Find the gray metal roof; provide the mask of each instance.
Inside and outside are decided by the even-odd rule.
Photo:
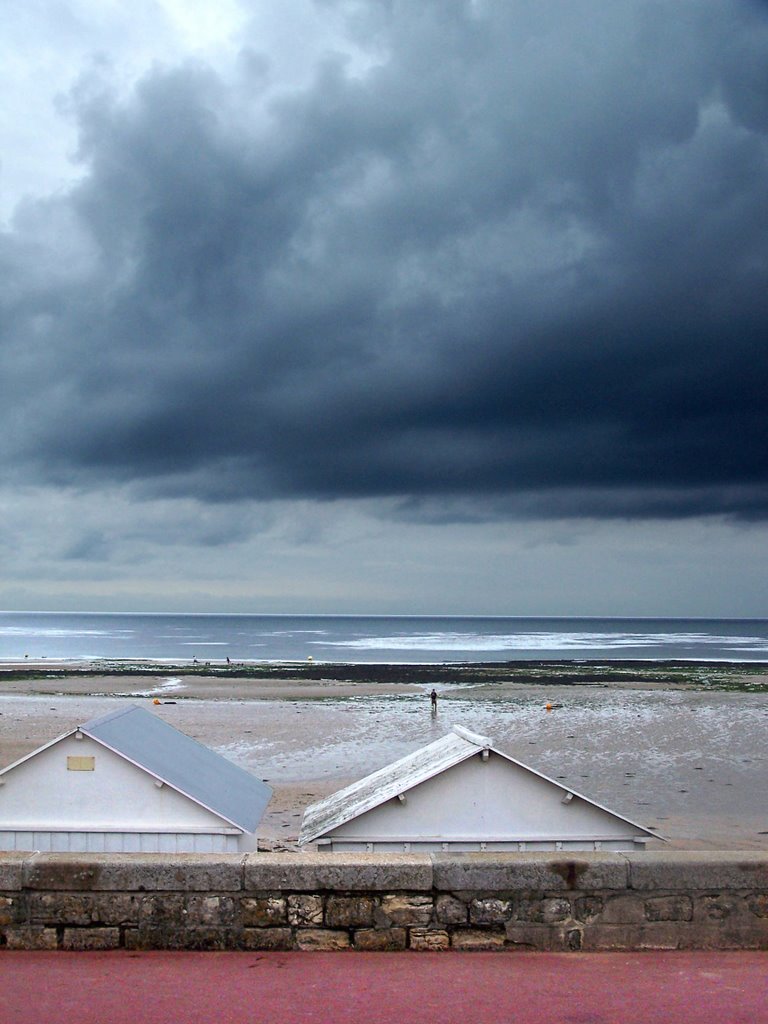
[[[94,719],[79,727],[80,731],[146,771],[199,804],[247,832],[254,832],[272,795],[271,788],[251,774],[143,708],[134,705]]]
[[[475,734],[459,726],[454,726],[451,733],[388,765],[348,786],[309,806],[305,812],[299,837],[300,846],[315,841],[340,826],[375,808],[486,749],[544,780],[631,825],[640,832],[655,837],[655,833],[622,817],[615,812],[550,778],[494,748],[490,738]]]

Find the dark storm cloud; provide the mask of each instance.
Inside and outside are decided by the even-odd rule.
[[[268,56],[246,47],[229,79],[197,65],[154,71],[123,101],[89,81],[72,94],[86,176],[69,194],[22,207],[0,250],[4,451],[9,472],[55,482],[133,481],[151,492],[226,500],[255,497],[407,495],[402,514],[430,518],[443,497],[447,516],[526,514],[668,516],[721,513],[761,518],[768,513],[765,407],[768,241],[768,10],[758,3],[573,2],[348,4],[350,30],[368,45],[377,63],[357,77],[332,57],[318,68],[311,88],[271,93]]]

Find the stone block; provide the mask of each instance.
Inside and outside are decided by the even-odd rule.
[[[742,915],[748,919],[748,903],[740,896],[717,895],[713,896],[706,895],[697,897],[693,902],[693,920],[707,923],[724,920]]]
[[[164,893],[156,895],[147,895],[140,898],[139,911],[139,923],[141,927],[165,928],[181,928],[186,926],[188,915],[183,895],[172,893]]]
[[[406,929],[401,928],[378,929],[372,928],[362,928],[354,930],[353,943],[354,949],[366,951],[400,951],[406,949],[407,935]]]
[[[693,917],[693,905],[691,897],[686,895],[675,895],[650,898],[645,900],[644,909],[646,920],[651,922],[664,921],[691,921]]]
[[[63,933],[62,948],[71,951],[102,950],[116,949],[120,947],[120,929],[115,927],[106,927],[102,928],[65,928]]]
[[[758,949],[768,950],[768,921],[755,919],[750,920],[730,919],[723,921],[712,921],[706,925],[697,923],[690,927],[681,930],[679,949],[687,949],[737,950]]]
[[[244,854],[54,854],[37,854],[25,861],[23,867],[23,887],[34,890],[154,892],[152,891],[236,891],[242,888]]]
[[[52,928],[29,926],[5,928],[6,949],[11,950],[57,950],[57,930]]]
[[[747,898],[747,905],[750,913],[760,918],[768,918],[768,894],[757,894]]]
[[[240,900],[242,922],[244,926],[260,928],[286,924],[287,920],[287,904],[285,898],[273,897],[265,898],[245,898]]]
[[[92,924],[97,918],[94,896],[90,893],[71,894],[58,892],[53,893],[32,892],[28,899],[28,912],[30,921],[37,923],[58,923],[74,926],[82,926]]]
[[[439,929],[411,928],[409,935],[409,948],[416,951],[441,951],[449,949],[451,944],[450,934],[445,930]]]
[[[0,897],[0,925],[8,925],[14,923],[14,899],[7,897]]]
[[[598,896],[588,896],[586,897],[577,897],[574,901],[574,908],[573,913],[576,920],[580,922],[588,922],[602,917],[605,910],[605,903],[602,897]],[[638,899],[639,908],[642,916],[642,902]],[[614,897],[618,900],[622,897]]]
[[[518,908],[518,916],[521,921],[525,921],[546,924],[552,924],[564,922],[572,917],[571,905],[569,900],[564,898],[545,898],[541,899],[521,899]]]
[[[430,891],[432,887],[432,866],[429,854],[387,854],[339,853],[327,854],[309,853],[295,854],[259,853],[248,855],[245,861],[244,886],[247,891],[269,891],[273,890],[318,892],[323,890],[341,892],[366,891]]]
[[[608,897],[604,900],[603,909],[599,916],[599,923],[604,924],[625,924],[642,923],[646,921],[645,906],[643,898],[633,893],[626,895],[616,895]],[[580,919],[577,906],[576,917]]]
[[[548,925],[534,922],[518,920],[507,923],[505,930],[508,947],[521,950],[540,951],[568,951],[581,948],[581,934],[580,929],[573,927]]]
[[[377,924],[404,926],[413,925],[425,925],[430,922],[434,908],[431,896],[390,894],[382,897],[381,904],[376,913]]]
[[[513,907],[511,901],[492,898],[472,900],[469,906],[469,917],[472,924],[477,925],[503,925],[513,917]]]
[[[435,905],[435,917],[438,922],[442,924],[466,924],[468,920],[468,908],[466,904],[460,900],[450,895],[440,895],[436,898]]]
[[[287,898],[287,916],[289,924],[300,927],[323,925],[323,901],[320,895],[292,895]]]
[[[77,926],[100,925],[107,926],[138,924],[142,897],[133,894],[119,893],[110,894],[98,893],[64,893],[60,892],[46,893],[37,891],[29,894],[28,910],[30,921],[37,923],[61,924],[67,926]]]
[[[660,922],[652,924],[596,924],[586,927],[583,932],[582,949],[586,951],[615,951],[672,950],[684,948],[683,937],[687,927],[676,922]]]
[[[236,930],[212,927],[184,928],[174,928],[154,927],[150,925],[128,930],[125,934],[125,948],[151,950],[222,951],[239,948],[242,933]]]
[[[505,945],[505,932],[500,932],[465,930],[457,930],[451,936],[451,945],[453,949],[468,950],[490,950],[503,949]]]
[[[232,897],[212,896],[192,896],[185,899],[186,925],[194,927],[199,926],[232,927],[234,923],[236,903]]]
[[[295,939],[296,947],[301,950],[333,951],[350,948],[350,937],[348,932],[344,931],[321,929],[299,929],[296,933]]]
[[[640,924],[608,924],[598,923],[585,927],[583,949],[588,950],[618,950],[627,951],[687,949],[714,950],[768,949],[768,921],[763,922],[761,927],[756,928],[751,924],[739,919],[722,921],[694,922],[671,921]]]
[[[138,922],[142,897],[138,894],[120,893],[98,894],[95,899],[96,921],[103,925],[130,925]]]
[[[373,925],[376,902],[371,897],[359,896],[341,896],[329,895],[326,900],[325,917],[325,924],[331,928],[340,927],[364,927]]]
[[[37,855],[23,852],[2,852],[0,856],[0,892],[11,892],[20,891],[23,886],[23,866],[25,861]]]
[[[495,892],[621,889],[627,886],[627,865],[624,855],[616,853],[573,853],[568,855],[545,852],[541,853],[467,853],[455,856],[448,853],[432,854],[434,887],[443,891],[470,891],[487,894]]]
[[[650,851],[641,853],[629,853],[625,855],[629,866],[629,887],[635,890],[660,890],[689,892],[693,890],[768,890],[768,857],[764,852],[750,851],[695,851]]]
[[[293,932],[287,927],[258,927],[256,928],[245,928],[242,933],[242,948],[249,950],[274,950],[287,951],[294,948]]]

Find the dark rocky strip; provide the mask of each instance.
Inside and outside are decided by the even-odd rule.
[[[696,689],[768,691],[768,662],[735,663],[642,660],[558,661],[547,660],[480,663],[413,664],[317,663],[222,664],[213,662],[169,665],[139,660],[122,662],[112,661],[90,662],[84,665],[61,665],[0,668],[0,686],[3,681],[99,676],[156,676],[159,671],[211,678],[286,681],[334,681],[379,684],[497,684],[508,683],[552,685],[604,685],[652,683]]]

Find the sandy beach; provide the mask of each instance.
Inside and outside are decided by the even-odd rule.
[[[768,694],[695,690],[642,680],[597,685],[438,683],[439,713],[431,717],[428,695],[433,683],[353,682],[335,680],[222,678],[159,672],[153,675],[85,675],[73,673],[45,678],[0,680],[0,766],[6,766],[43,743],[96,716],[125,705],[126,699],[138,703],[268,782],[275,792],[259,831],[266,848],[294,847],[305,805],[448,732],[454,723],[491,737],[500,750],[665,836],[673,848],[768,849],[768,807],[766,733],[768,726]]]

